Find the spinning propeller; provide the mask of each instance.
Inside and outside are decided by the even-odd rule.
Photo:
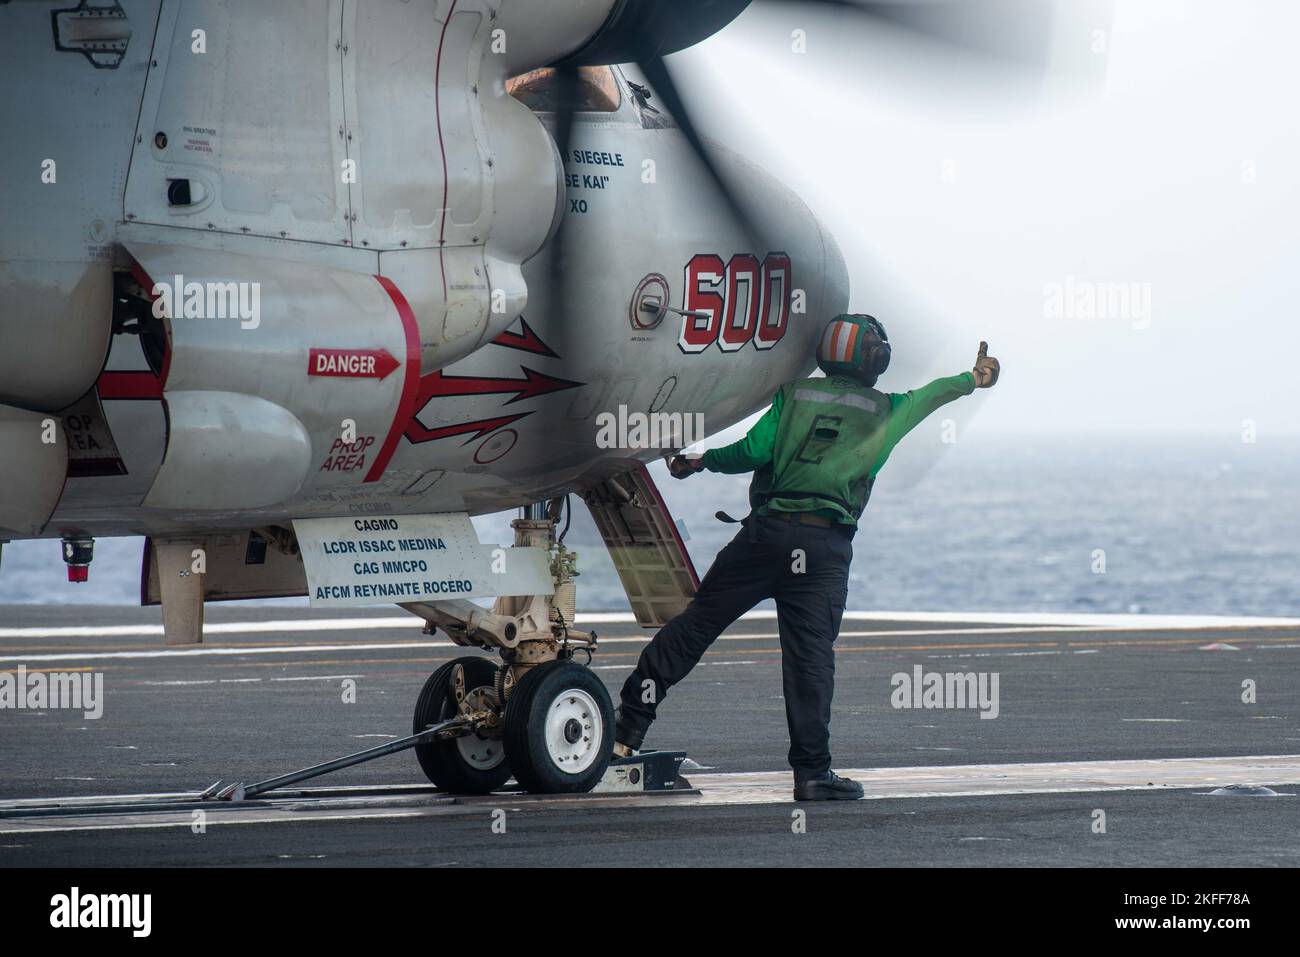
[[[1096,88],[1105,71],[1105,57],[1090,56],[1088,44],[1097,30],[1109,29],[1114,0],[752,0],[620,0],[600,30],[581,47],[554,65],[556,98],[554,137],[563,161],[568,159],[576,111],[580,111],[580,67],[635,62],[657,96],[659,108],[671,115],[745,236],[758,238],[755,213],[722,174],[696,124],[666,58],[723,29],[748,9],[745,21],[786,31],[797,25],[824,27],[839,51],[853,50],[848,68],[876,70],[882,86],[897,85],[899,69],[908,73],[907,79],[938,87],[944,95],[969,95],[991,77],[1037,95],[1049,77],[1083,89]],[[565,276],[571,227],[566,215],[550,245],[550,290],[552,308],[564,315],[569,309]],[[764,242],[752,241],[748,248],[767,248]],[[925,330],[932,342],[937,330]],[[971,332],[972,348],[979,335]],[[968,420],[974,406],[961,417]]]

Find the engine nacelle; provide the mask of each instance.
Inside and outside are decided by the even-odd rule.
[[[166,454],[143,504],[161,509],[189,512],[270,507],[293,497],[310,478],[316,487],[355,483],[358,470],[377,477],[398,441],[420,379],[420,330],[405,295],[391,279],[344,270],[190,247],[132,244],[128,247],[139,265],[136,276],[154,300],[154,314],[165,321],[169,346],[160,384],[168,422]]]
[[[300,489],[312,465],[312,438],[299,418],[287,409],[260,397],[238,393],[215,391],[178,390],[165,393],[168,423],[167,454],[144,503],[147,507],[164,509],[236,509],[269,507],[288,500]]]

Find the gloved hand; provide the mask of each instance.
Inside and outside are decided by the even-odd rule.
[[[988,344],[981,340],[976,362],[972,371],[977,388],[989,388],[997,383],[1000,372],[1000,362],[994,357],[987,356]]]
[[[702,455],[697,453],[674,455],[669,462],[670,473],[674,478],[683,479],[690,475],[703,470]]]

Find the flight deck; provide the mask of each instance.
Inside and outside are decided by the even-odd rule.
[[[397,610],[334,611],[214,605],[200,646],[167,647],[157,609],[14,606],[0,607],[0,672],[102,675],[102,715],[57,708],[2,710],[7,770],[0,781],[0,865],[284,864],[527,864],[1186,865],[1297,865],[1300,854],[1300,620],[1149,616],[847,614],[839,639],[832,745],[836,769],[863,782],[869,800],[812,806],[792,802],[775,618],[759,611],[735,623],[665,702],[645,747],[688,752],[675,789],[649,793],[601,789],[586,795],[527,795],[512,784],[487,796],[441,794],[426,781],[411,752],[392,754],[241,802],[202,800],[216,781],[260,781],[409,735],[411,702],[431,670],[465,652]],[[578,625],[599,635],[593,667],[614,695],[649,635],[621,613],[579,615]]]

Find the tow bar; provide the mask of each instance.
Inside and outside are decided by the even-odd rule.
[[[476,716],[461,715],[432,725],[420,732],[322,763],[249,784],[219,780],[198,795],[200,801],[241,801],[255,798],[284,787],[420,745],[459,737],[473,732],[477,726]],[[678,773],[686,757],[685,751],[646,751],[631,756],[612,759],[600,780],[589,794],[657,792],[691,790],[691,784]]]
[[[263,803],[274,805],[287,801],[300,809],[304,802],[328,800],[325,794],[280,789],[302,781],[412,747],[456,732],[456,723],[462,719],[450,719],[416,734],[330,761],[248,785],[219,781],[204,791],[152,796],[120,796],[93,801],[73,800],[26,804],[20,807],[0,807],[0,820],[24,818],[75,818],[126,814],[173,813],[212,808],[215,801],[228,802],[229,809],[253,810]],[[528,795],[538,799],[595,800],[642,794],[697,796],[701,793],[677,773],[685,758],[685,752],[650,751],[628,757],[613,759],[595,788],[585,793]],[[491,795],[456,795],[444,792],[438,796],[445,802],[457,804],[478,802]],[[513,801],[520,789],[508,786],[493,794],[508,794]],[[427,788],[397,788],[408,797]],[[347,788],[348,792],[370,791],[363,788]]]
[[[474,730],[476,723],[471,717],[458,716],[430,726],[423,731],[329,761],[247,785],[237,782],[217,781],[199,795],[199,800],[214,800],[237,801],[248,799],[279,788],[415,747],[417,745],[461,736]]]

